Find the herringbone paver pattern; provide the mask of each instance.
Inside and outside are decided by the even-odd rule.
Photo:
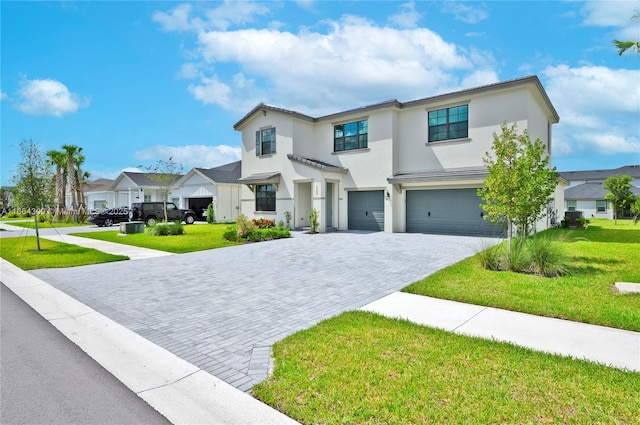
[[[357,309],[438,270],[473,254],[494,241],[475,238],[414,234],[339,232],[313,235],[297,233],[293,238],[180,255],[63,269],[36,270],[32,273],[110,318],[210,373],[245,391],[268,376],[271,344],[291,334],[347,310]]]

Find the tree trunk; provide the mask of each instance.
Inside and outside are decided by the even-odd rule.
[[[40,241],[39,237],[38,218],[37,210],[36,212],[35,210],[34,218],[35,232],[36,236],[37,250],[40,251],[41,251]]]

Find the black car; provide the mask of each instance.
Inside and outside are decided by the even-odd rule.
[[[96,225],[100,227],[104,226],[109,227],[120,222],[124,222],[129,221],[129,209],[126,207],[121,207],[117,208],[113,208],[107,209],[101,212],[94,213],[88,218],[88,222]]]

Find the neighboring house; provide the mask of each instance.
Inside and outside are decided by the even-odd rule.
[[[115,180],[110,187],[110,191],[114,192],[115,200],[115,207],[125,206],[129,207],[133,202],[142,202],[163,201],[161,193],[159,191],[160,188],[157,183],[149,178],[149,174],[140,172],[133,172],[123,171]],[[174,197],[172,193],[167,200],[173,202],[181,208],[185,208],[180,202],[179,197]],[[179,175],[178,180],[184,176]]]
[[[292,213],[294,227],[307,227],[310,210],[315,209],[319,212],[320,231],[339,229],[479,235],[495,236],[503,231],[484,219],[477,191],[488,175],[482,159],[492,147],[493,133],[500,133],[500,124],[517,122],[519,132],[527,129],[532,140],[538,138],[547,146],[547,153],[551,154],[551,126],[560,119],[537,76],[530,76],[514,80],[403,103],[395,100],[315,118],[297,112],[263,104],[258,105],[235,124],[234,128],[242,133],[242,212],[251,218],[265,217],[283,221],[286,212]],[[563,209],[563,191],[560,185],[550,209]],[[546,228],[548,220],[542,220],[538,228]]]
[[[99,210],[111,207],[116,207],[115,202],[115,193],[109,190],[114,181],[110,179],[104,179],[100,178],[83,185],[85,200],[85,205],[91,210]],[[69,200],[66,204],[70,204],[70,195],[67,196]]]
[[[606,179],[611,176],[618,176],[627,175],[633,178],[631,182],[632,186],[631,191],[640,197],[640,165],[631,165],[614,169],[562,172],[558,173],[564,178],[570,182],[564,193],[565,203],[564,211],[581,211],[584,217],[605,218],[613,219],[613,208],[611,203],[605,199],[607,191],[604,189],[603,184]],[[622,213],[622,216],[627,216],[631,214],[627,211]]]
[[[205,213],[209,204],[213,202],[215,220],[222,222],[234,221],[240,213],[241,184],[237,182],[241,175],[241,160],[232,163],[212,168],[193,168],[178,181],[171,197],[179,197],[182,204],[196,212],[199,219],[206,219]]]

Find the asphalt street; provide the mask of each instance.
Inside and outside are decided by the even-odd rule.
[[[0,288],[0,421],[3,425],[24,424],[106,424],[170,424],[167,420],[92,359],[2,284]]]

